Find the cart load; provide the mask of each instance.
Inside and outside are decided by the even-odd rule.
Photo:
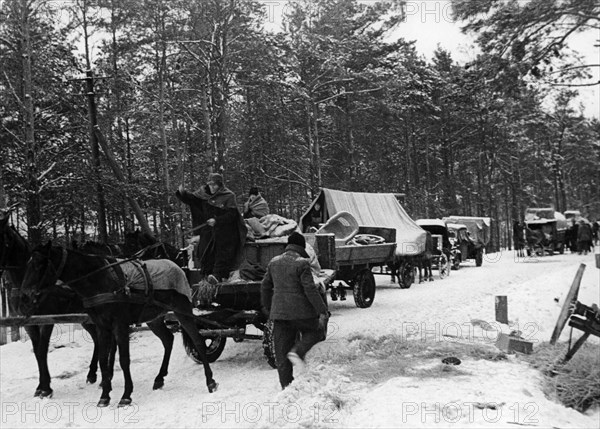
[[[423,253],[426,243],[426,234],[405,211],[398,201],[395,195],[391,193],[380,193],[348,192],[323,188],[300,219],[299,225],[303,232],[309,232],[313,227],[315,232],[326,222],[339,212],[347,212],[353,215],[360,227],[379,227],[395,229],[396,233],[395,238],[396,242],[395,255],[400,256],[413,256]]]

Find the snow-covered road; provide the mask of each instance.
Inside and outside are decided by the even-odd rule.
[[[177,337],[164,389],[152,392],[151,386],[163,356],[160,341],[148,332],[137,332],[132,340],[133,407],[97,409],[95,405],[100,395],[97,386],[86,385],[84,380],[93,344],[80,328],[69,325],[56,326],[49,360],[54,397],[44,401],[31,398],[37,382],[37,369],[29,341],[0,347],[1,427],[10,427],[401,427],[505,427],[517,424],[541,427],[598,427],[598,414],[583,415],[546,398],[542,392],[540,373],[513,356],[499,361],[479,359],[477,353],[468,352],[472,346],[495,355],[494,341],[498,332],[521,331],[522,336],[536,343],[549,340],[566,293],[581,262],[587,264],[578,299],[588,305],[599,302],[600,270],[595,268],[593,255],[558,255],[537,260],[516,260],[512,251],[487,256],[482,268],[468,262],[444,280],[412,285],[411,289],[401,290],[386,276],[376,276],[378,287],[372,308],[360,309],[355,306],[351,294],[346,301],[330,302],[331,315],[329,339],[315,347],[308,356],[309,371],[300,377],[285,391],[280,391],[276,372],[264,362],[261,341],[228,342],[222,357],[212,367],[220,389],[214,394],[207,393],[202,368],[186,356],[181,341]],[[495,319],[495,298],[498,294],[507,296],[510,326],[496,324]],[[123,386],[121,372],[117,369],[113,383],[113,403],[118,402]],[[461,355],[462,365],[450,368],[439,361],[445,354]],[[568,327],[561,338],[568,339]],[[592,344],[600,349],[597,339]]]

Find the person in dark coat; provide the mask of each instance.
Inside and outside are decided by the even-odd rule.
[[[219,174],[210,174],[206,185],[194,192],[187,192],[181,185],[175,194],[179,199],[190,206],[194,233],[199,234],[199,241],[197,246],[196,257],[200,262],[201,271],[214,283],[226,280],[232,271],[238,267],[241,261],[241,256],[247,231],[238,209],[235,194],[224,186],[223,177]]]
[[[525,239],[524,234],[524,225],[518,221],[514,221],[513,226],[513,238],[514,248],[517,252],[517,256],[522,257],[524,256]]]
[[[314,282],[308,257],[305,248],[305,240],[302,234],[295,232],[289,236],[287,245],[283,254],[274,258],[269,262],[266,273],[261,286],[261,300],[263,308],[273,322],[273,337],[279,380],[283,390],[294,380],[293,370],[303,371],[305,367],[304,360],[306,354],[315,344],[323,339],[323,333],[329,317],[327,307]]]
[[[591,249],[592,245],[592,229],[591,225],[583,220],[579,221],[579,226],[577,236],[577,243],[579,254],[583,252],[586,256]]]

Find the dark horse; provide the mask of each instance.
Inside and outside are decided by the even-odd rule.
[[[114,257],[131,260],[137,259],[141,260],[164,259],[169,259],[181,266],[177,258],[180,256],[176,248],[166,243],[160,242],[152,236],[137,230],[125,233],[125,241],[121,244],[105,244],[87,240],[79,249],[84,253],[108,257]],[[168,368],[174,340],[174,336],[171,330],[166,327],[165,317],[159,317],[146,323],[148,327],[158,336],[162,343],[164,352],[161,369],[154,382],[153,389],[161,389],[164,385],[164,379],[168,374]],[[195,351],[195,347],[190,337],[183,332],[182,338],[186,349]],[[111,375],[117,348],[115,343],[109,358],[109,369]]]
[[[23,314],[20,307],[22,292],[21,286],[25,275],[27,262],[31,254],[29,244],[8,222],[11,208],[4,210],[0,210],[0,270],[4,272],[9,296],[8,302],[11,313],[16,314]],[[50,386],[51,378],[48,367],[47,358],[50,339],[54,324],[46,325],[24,326],[25,330],[30,337],[39,372],[39,383],[34,393],[34,397],[52,397],[53,391]],[[83,313],[83,305],[81,299],[74,293],[66,289],[60,289],[60,293],[46,300],[37,310],[35,314],[58,314]],[[82,324],[83,328],[89,333],[94,342],[94,349],[87,377],[87,383],[95,383],[97,379],[98,353],[96,330],[94,324]]]
[[[49,244],[33,249],[22,287],[29,300],[21,305],[27,307],[30,313],[56,293],[56,281],[60,280],[79,295],[83,302],[87,312],[97,327],[99,339],[99,360],[102,373],[102,393],[97,406],[104,407],[109,405],[112,387],[108,357],[111,339],[114,337],[118,345],[120,365],[124,375],[125,383],[124,392],[118,406],[130,405],[133,386],[130,370],[129,339],[129,324],[160,320],[156,325],[148,324],[159,339],[163,331],[168,329],[162,322],[162,318],[166,312],[173,311],[182,327],[193,340],[204,367],[206,382],[209,392],[215,391],[217,386],[205,354],[205,344],[200,336],[195,324],[191,303],[188,297],[176,291],[177,285],[188,287],[187,280],[183,271],[170,261],[163,260],[146,262],[147,266],[154,262],[161,263],[161,275],[153,278],[154,287],[152,291],[136,291],[127,287],[113,259],[89,255]],[[165,364],[165,359],[157,378],[162,376]]]

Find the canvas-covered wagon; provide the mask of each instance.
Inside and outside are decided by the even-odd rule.
[[[349,192],[322,188],[300,220],[299,225],[303,232],[316,231],[334,216],[341,212],[350,213],[356,220],[358,227],[357,235],[373,235],[382,237],[385,243],[395,243],[393,250],[386,258],[381,257],[376,261],[369,261],[368,266],[362,266],[363,275],[374,285],[371,268],[375,266],[391,266],[398,274],[398,280],[401,287],[406,288],[410,287],[414,281],[415,275],[415,259],[424,253],[426,242],[426,234],[405,211],[394,194],[390,193],[379,193]],[[343,267],[356,267],[351,258],[348,262],[341,263],[344,257],[339,257],[341,271],[337,274],[346,277],[342,273],[348,273],[348,269]],[[336,245],[336,251],[344,245],[338,241]],[[348,251],[343,247],[340,252]]]

